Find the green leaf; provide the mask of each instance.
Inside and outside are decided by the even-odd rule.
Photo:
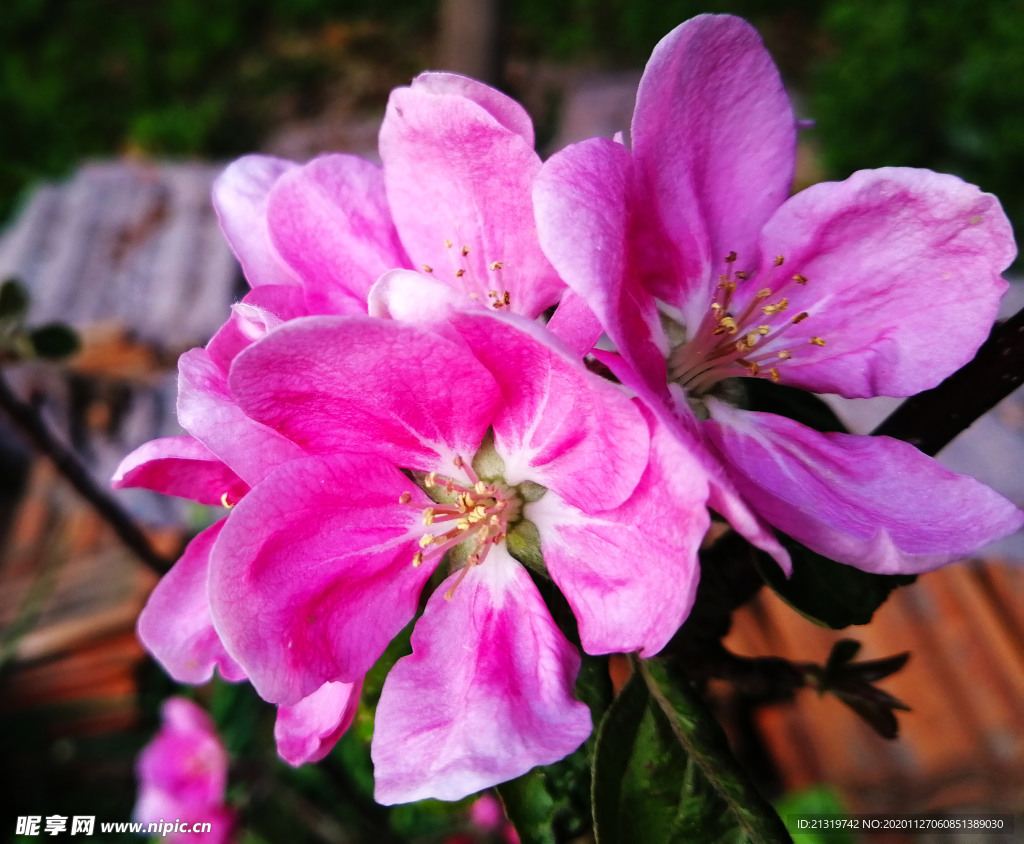
[[[669,844],[698,841],[710,844],[740,842],[787,842],[791,840],[778,816],[756,790],[732,756],[720,726],[684,681],[672,677],[662,662],[656,660],[636,661],[634,674],[608,712],[599,729],[593,770],[593,803],[597,844]]]
[[[0,319],[16,321],[21,320],[27,311],[29,304],[29,298],[27,292],[21,282],[11,277],[0,284]]]
[[[779,539],[790,554],[793,564],[793,575],[787,579],[773,560],[763,553],[757,553],[757,566],[768,585],[784,600],[808,619],[821,626],[836,629],[868,623],[877,609],[884,603],[895,588],[914,582],[915,575],[882,575],[862,571],[851,566],[839,563],[814,552],[792,539],[780,534]]]
[[[591,824],[590,797],[590,760],[596,739],[593,733],[584,746],[565,759],[553,765],[534,769],[515,780],[500,785],[496,789],[505,807],[505,811],[524,844],[544,844],[576,838],[587,831]],[[612,694],[607,657],[594,657],[583,653],[581,667],[575,688],[576,697],[589,706],[595,724],[599,723],[611,702]]]
[[[76,353],[80,348],[80,342],[76,333],[69,326],[59,323],[51,323],[29,331],[29,338],[36,355],[41,358],[55,360],[68,357]]]
[[[801,389],[774,383],[765,379],[743,378],[743,385],[746,395],[745,405],[751,410],[773,413],[792,419],[820,432],[848,432],[846,427],[828,404],[816,395]]]

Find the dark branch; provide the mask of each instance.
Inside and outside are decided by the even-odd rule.
[[[50,458],[58,470],[79,493],[94,507],[96,511],[113,529],[119,538],[146,564],[161,575],[171,567],[171,562],[155,551],[148,539],[127,511],[107,492],[99,487],[85,468],[76,454],[55,436],[35,407],[21,400],[12,390],[4,377],[0,373],[0,405],[17,425],[31,440],[35,447]]]
[[[1024,308],[1013,317],[994,326],[990,335],[973,360],[935,387],[909,399],[901,405],[873,431],[873,435],[886,435],[909,442],[925,453],[934,456],[960,433],[1024,382]]]

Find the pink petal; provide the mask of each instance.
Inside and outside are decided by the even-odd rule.
[[[585,357],[599,340],[603,332],[603,327],[594,313],[582,298],[572,290],[567,290],[563,295],[562,299],[547,325],[548,330],[557,337],[576,354],[581,357]]]
[[[264,285],[248,292],[241,302],[234,305],[228,318],[207,345],[210,357],[226,372],[234,358],[239,352],[282,322],[308,314],[302,289],[294,286],[276,285]]]
[[[447,316],[451,311],[465,308],[469,301],[451,285],[433,276],[418,272],[398,269],[385,273],[371,288],[368,299],[368,312],[370,316],[426,325],[434,325]]]
[[[968,555],[987,543],[1010,533],[1024,524],[1024,515],[1010,502],[973,478],[953,473],[908,444],[891,438],[817,432],[775,414],[740,411],[713,401],[706,431],[748,500],[767,521],[820,554],[867,571],[890,574],[924,572]]]
[[[703,469],[663,425],[654,425],[650,461],[640,482],[631,497],[614,510],[588,516],[571,507],[549,490],[540,500],[526,505],[525,516],[539,528],[543,558],[553,579],[568,600],[578,622],[582,648],[590,654],[640,651],[647,657],[660,651],[687,617],[695,596],[699,574],[698,549],[710,524],[707,511],[708,483]]]
[[[632,156],[623,145],[598,137],[566,148],[546,162],[534,185],[534,200],[540,240],[545,252],[566,284],[589,306],[622,355],[654,391],[663,391],[666,378],[665,358],[668,350],[654,299],[642,287],[637,270],[645,250],[637,248],[633,219],[638,200]]]
[[[183,354],[179,360],[179,375],[177,413],[180,425],[205,445],[249,485],[255,485],[276,465],[302,455],[301,449],[274,431],[246,416],[228,390],[226,373],[212,359],[206,350],[197,348]]]
[[[307,697],[292,706],[279,706],[274,729],[274,734],[279,756],[294,767],[324,759],[353,721],[358,706],[362,685],[361,681],[356,683],[327,683]]]
[[[187,498],[209,505],[222,505],[225,496],[229,503],[237,502],[248,490],[249,486],[199,441],[188,435],[155,439],[144,444],[124,458],[113,476],[112,485],[115,489],[139,487],[169,495]]]
[[[765,227],[762,252],[768,259],[748,289],[788,285],[782,293],[789,298],[788,317],[806,310],[810,315],[767,348],[791,350],[793,357],[778,367],[783,382],[820,392],[834,392],[850,397],[911,395],[932,386],[970,360],[991,329],[1006,282],[999,276],[1016,255],[1011,229],[995,197],[955,177],[904,167],[858,172],[844,182],[818,184],[788,200]],[[770,256],[785,256],[782,268],[773,267]],[[810,345],[812,336],[824,339],[826,346]],[[797,273],[808,279],[806,284],[791,283]]]
[[[490,375],[463,346],[415,326],[371,318],[315,317],[286,324],[239,356],[230,378],[232,391],[249,416],[275,429],[310,452],[363,451],[387,458],[401,468],[439,469],[458,453],[468,459],[475,453],[493,417],[499,394]]]
[[[508,290],[512,311],[534,317],[559,300],[563,286],[540,250],[531,204],[531,181],[541,166],[531,142],[520,133],[522,119],[508,120],[512,105],[495,106],[504,95],[480,96],[478,83],[461,82],[456,88],[472,85],[479,96],[470,99],[458,93],[437,93],[437,79],[392,91],[379,139],[390,205],[401,238],[416,268],[428,267],[443,280],[486,303],[491,289],[500,296]],[[516,128],[510,129],[501,121],[509,120]]]
[[[618,387],[586,370],[585,366],[538,324],[519,319],[513,323],[491,315],[466,313],[451,317],[451,324],[464,337],[478,359],[491,371],[501,390],[504,405],[493,419],[496,449],[506,463],[505,480],[514,485],[528,479],[554,490],[570,504],[590,513],[618,506],[633,492],[643,473],[649,450],[649,429],[641,413]]]
[[[682,295],[671,303],[682,309],[692,330],[707,304],[723,258],[734,250],[740,257],[734,269],[751,270],[757,265],[756,242],[761,228],[790,192],[795,161],[796,121],[777,70],[756,31],[747,22],[732,16],[700,15],[677,27],[656,46],[639,86],[632,128],[632,140],[639,178],[654,218],[676,250],[675,276]]]
[[[412,90],[422,93],[463,97],[481,107],[500,124],[510,132],[520,136],[527,145],[532,149],[534,145],[534,131],[531,117],[520,104],[499,91],[474,79],[456,74],[444,72],[425,72],[414,78],[411,84]]]
[[[431,798],[454,800],[522,774],[535,766],[553,763],[574,751],[591,732],[591,720],[587,707],[573,698],[573,687],[580,664],[579,656],[558,630],[527,572],[496,546],[481,565],[469,570],[449,601],[444,596],[459,575],[450,576],[432,595],[412,637],[413,654],[398,661],[386,679],[376,714],[371,753],[375,769],[375,800],[385,805]]]
[[[179,683],[201,684],[211,680],[215,666],[226,680],[235,681],[245,679],[245,673],[225,649],[213,626],[207,593],[210,552],[225,523],[224,519],[198,535],[187,546],[183,555],[156,586],[139,618],[138,635],[144,646],[160,663],[171,677]]]
[[[410,265],[396,234],[385,196],[383,175],[377,165],[353,155],[332,154],[319,157],[280,177],[269,196],[267,210],[271,238],[283,258],[303,281],[307,302],[312,313],[365,314],[366,298],[371,285],[386,270]]]
[[[297,285],[301,282],[283,260],[270,240],[267,224],[267,197],[274,185],[283,174],[297,168],[293,162],[261,155],[249,155],[236,160],[216,180],[213,187],[213,202],[223,233],[242,266],[246,278],[253,287],[264,285]]]
[[[657,419],[657,424],[671,432],[680,449],[697,460],[709,484],[708,506],[727,520],[733,529],[753,545],[769,554],[788,575],[792,572],[792,565],[789,553],[780,544],[771,528],[748,506],[723,468],[719,457],[710,453],[696,417],[688,407],[685,395],[679,385],[672,384],[664,398],[652,392],[618,355],[594,350],[594,357],[609,368],[612,373],[628,389],[634,392],[644,405]]]
[[[413,561],[423,529],[420,510],[399,504],[399,496],[406,491],[424,508],[431,503],[402,473],[374,456],[307,457],[281,466],[235,506],[213,554],[210,585],[211,607],[217,630],[262,697],[277,704],[295,704],[330,681],[354,682],[362,678],[397,633],[414,617],[420,592],[433,567],[427,563],[414,568]]]

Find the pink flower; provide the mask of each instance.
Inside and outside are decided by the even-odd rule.
[[[214,202],[223,230],[253,287],[291,287],[309,314],[366,314],[370,287],[384,274],[397,269],[377,292],[375,308],[434,307],[436,302],[454,300],[464,307],[499,308],[533,317],[557,302],[564,289],[538,245],[530,190],[541,163],[535,151],[531,120],[521,106],[496,90],[470,79],[446,73],[425,73],[391,94],[379,141],[383,168],[356,156],[336,154],[319,157],[304,165],[264,156],[244,156],[229,167],[214,186]]]
[[[580,658],[554,623],[521,559],[548,572],[575,612],[583,647],[591,653],[660,650],[687,616],[696,585],[696,549],[707,527],[705,482],[688,456],[615,386],[594,376],[535,324],[480,312],[454,315],[442,331],[373,318],[315,317],[280,326],[237,357],[229,379],[231,392],[248,417],[285,437],[309,455],[277,466],[236,505],[212,551],[209,586],[211,612],[219,637],[265,699],[290,706],[327,682],[351,682],[362,676],[417,613],[424,586],[445,559],[448,571],[427,602],[412,634],[412,653],[391,669],[378,706],[372,750],[378,801],[392,803],[426,798],[456,799],[563,757],[583,742],[591,729],[589,710],[572,696]]]
[[[234,820],[232,812],[224,806],[228,767],[228,757],[217,735],[213,723],[203,710],[185,698],[175,697],[165,701],[162,708],[163,724],[152,742],[144,748],[137,762],[136,771],[139,784],[139,793],[133,816],[135,821],[143,823],[166,823],[169,830],[179,821],[190,829],[197,823],[211,823],[211,829],[201,840],[221,843],[228,841]],[[164,839],[170,842],[182,842],[196,838],[191,832],[172,833]]]
[[[955,475],[907,444],[890,439],[819,433],[783,417],[744,410],[740,378],[759,377],[801,388],[853,397],[910,395],[936,384],[971,358],[991,327],[1006,282],[999,276],[1016,254],[1009,225],[995,198],[951,176],[906,168],[861,171],[844,182],[819,184],[787,199],[794,168],[796,122],[777,71],[754,30],[738,17],[700,16],[680,26],[657,45],[640,84],[632,129],[632,147],[597,138],[566,149],[546,163],[535,187],[535,201],[542,245],[562,277],[592,308],[622,356],[605,359],[703,461],[712,485],[711,503],[750,539],[789,563],[764,523],[774,526],[825,556],[874,572],[920,572],[939,566],[1021,526],[1023,514],[1012,504],[971,478]]]
[[[266,286],[249,293],[205,349],[192,349],[179,362],[179,419],[189,423],[190,435],[156,439],[131,452],[118,467],[112,482],[114,488],[140,487],[230,509],[274,466],[303,454],[295,445],[245,416],[230,397],[226,372],[236,354],[282,321],[257,303],[272,304],[279,313],[289,313],[287,288]],[[202,684],[210,680],[215,669],[232,683],[246,679],[244,671],[226,649],[212,622],[207,589],[211,551],[224,526],[224,518],[192,539],[182,556],[156,586],[138,620],[138,636],[144,645],[178,683]],[[291,706],[279,706],[275,732],[279,754],[293,766],[319,760],[328,753],[353,720],[361,689],[361,678],[350,683],[326,683]]]

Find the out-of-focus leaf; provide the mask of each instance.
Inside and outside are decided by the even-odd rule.
[[[849,815],[848,809],[844,806],[836,793],[826,786],[819,786],[808,790],[786,795],[776,803],[776,808],[780,816],[785,820],[788,829],[795,831],[797,816],[807,816],[811,815],[822,816],[845,817]],[[825,831],[805,830],[800,832],[799,840],[800,844],[856,844],[852,833],[841,829]]]
[[[29,303],[29,297],[23,285],[17,279],[11,278],[0,284],[0,319],[15,321],[22,319],[27,311]]]
[[[593,772],[593,799],[597,844],[635,844],[642,841],[663,844],[699,841],[709,844],[740,842],[787,842],[791,840],[778,816],[756,790],[731,755],[722,729],[684,681],[675,677],[657,660],[637,661],[636,671],[608,712],[599,729]]]
[[[769,556],[759,552],[756,558],[759,570],[770,587],[795,609],[814,623],[834,629],[839,629],[852,625],[866,624],[895,588],[914,582],[914,575],[883,575],[866,572],[834,561],[812,551],[789,537],[779,535],[780,540],[792,558],[793,574],[788,580]]]
[[[743,385],[746,395],[746,405],[750,410],[773,413],[792,419],[820,432],[848,432],[846,427],[828,404],[816,395],[807,391],[758,378],[744,378]]]
[[[59,323],[50,323],[30,331],[28,336],[36,355],[41,358],[53,360],[66,358],[78,352],[81,345],[77,334],[69,326]]]

